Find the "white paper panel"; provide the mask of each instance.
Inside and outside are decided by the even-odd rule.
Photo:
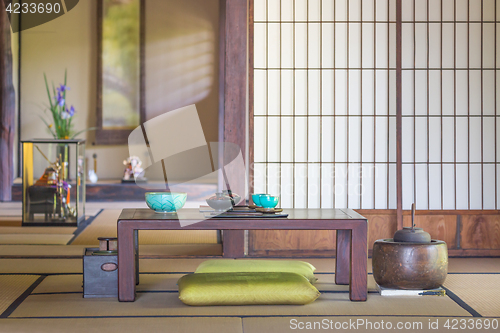
[[[348,179],[349,179],[348,192],[348,207],[356,208],[360,209],[360,198],[362,191],[360,181],[361,174],[360,173],[360,164],[349,164],[348,168],[349,172]]]
[[[267,16],[268,21],[279,21],[281,17],[280,6],[280,0],[267,0],[268,8],[268,18]]]
[[[255,70],[254,73],[254,115],[265,115],[267,111],[267,80],[266,76],[267,72],[263,70]]]
[[[349,12],[349,20],[352,21],[360,21],[361,19],[361,0],[349,0],[348,2],[349,8],[348,6]]]
[[[333,21],[334,19],[334,12],[335,8],[334,6],[335,0],[322,0],[322,9],[321,13],[322,15],[322,19],[325,21]]]
[[[294,45],[293,34],[293,23],[282,23],[281,26],[281,67],[286,68],[293,68],[293,62],[294,56],[293,49]]]
[[[307,68],[307,48],[308,44],[307,35],[308,37],[307,30],[307,23],[295,23],[295,54],[294,52],[295,60],[295,67],[300,68]]]
[[[322,26],[322,66],[324,68],[334,68],[334,58],[335,54],[334,47],[334,23],[323,23]]]
[[[281,184],[280,165],[278,164],[268,164],[268,189],[267,193],[274,196],[279,196],[281,192],[280,187],[281,189]]]
[[[485,164],[483,167],[483,200],[484,205],[483,209],[495,209],[495,165],[491,164]]]
[[[443,106],[442,104],[443,109],[442,111],[444,115],[453,115],[455,109],[454,98],[455,100],[454,92],[454,71],[450,70],[446,70],[442,72],[442,78],[443,84],[442,82],[443,96]]]
[[[308,177],[307,181],[308,185],[307,189],[308,208],[321,208],[320,181],[320,164],[308,164]]]
[[[268,92],[267,90],[268,97],[268,115],[280,115],[280,86],[281,82],[280,71],[276,70],[267,70],[268,76]]]
[[[470,164],[470,180],[469,184],[470,188],[470,209],[482,209],[482,191],[481,172],[482,174],[481,166],[477,164]]]
[[[335,165],[335,203],[335,207],[347,207],[347,165],[345,164],[339,163]]]
[[[254,26],[254,68],[264,68],[267,66],[266,60],[267,56],[266,37],[266,33],[267,25],[262,23],[255,23]]]
[[[415,68],[427,68],[427,29],[427,24],[420,23],[416,23],[415,26]]]
[[[441,68],[441,44],[442,46],[441,37],[441,23],[430,23],[429,26],[429,68]],[[447,35],[443,37],[448,37]]]
[[[456,181],[457,193],[457,209],[469,209],[469,176],[468,172],[469,168],[466,164],[457,164],[457,177]]]
[[[455,209],[455,170],[454,165],[449,164],[445,164],[443,167],[443,209]]]
[[[442,1],[440,0],[430,0],[429,3],[429,21],[441,21],[441,9]]]
[[[414,4],[414,0],[402,0],[402,20],[405,21],[413,21]]]
[[[292,115],[294,111],[294,100],[293,96],[294,96],[293,92],[294,80],[294,72],[291,70],[282,70],[281,73],[281,115]]]
[[[469,19],[472,21],[481,21],[481,9],[482,1],[484,0],[471,0],[473,1],[469,1]]]
[[[376,26],[376,68],[387,68],[389,60],[388,57],[388,24],[382,23],[377,23]]]
[[[396,54],[397,56],[396,47],[396,24],[394,23],[390,23],[389,26],[389,66],[392,70],[396,68]]]
[[[295,174],[294,178],[295,182],[294,195],[295,198],[294,205],[295,208],[306,208],[307,206],[307,166],[306,164],[298,163],[295,166]]]
[[[374,41],[375,43],[374,33],[374,29],[375,25],[371,23],[363,23],[362,26],[362,68],[374,68],[374,58],[375,48]]]
[[[295,162],[307,162],[307,122],[304,117],[296,118],[295,125],[295,131],[294,135],[295,143]]]
[[[364,21],[374,21],[374,15],[375,1],[361,1],[362,7],[362,15],[361,20]]]
[[[362,102],[362,115],[374,115],[374,91],[375,87],[374,76],[375,72],[372,70],[362,70],[362,90],[361,94]]]
[[[347,162],[347,144],[346,146],[347,138],[347,117],[336,117],[335,126],[335,161],[338,163]]]
[[[321,133],[320,128],[320,117],[308,117],[308,162],[320,162],[320,137]]]
[[[282,117],[281,120],[281,162],[293,162],[293,153],[294,149],[293,142],[294,144],[293,123],[293,117]]]
[[[254,137],[254,162],[266,162],[266,144],[267,146],[266,137],[266,126],[267,122],[265,117],[254,117],[254,130],[255,128]]]
[[[437,70],[428,70],[429,80],[429,115],[441,115],[441,72]]]
[[[388,141],[388,122],[387,118],[383,117],[376,117],[375,122],[376,120],[376,140],[377,144],[376,148],[375,161],[378,162],[387,162],[388,157],[387,153]]]
[[[335,0],[335,17],[337,21],[347,21],[347,0]]]
[[[306,70],[296,70],[295,73],[295,115],[307,115],[307,85],[308,83]]]
[[[389,189],[388,187],[389,193],[389,203],[388,208],[391,209],[395,209],[397,208],[396,187],[396,165],[394,164],[389,164],[389,179],[388,183]]]
[[[413,174],[413,164],[403,164],[402,169],[402,182],[403,194],[402,199],[403,209],[408,209],[414,201],[413,197],[414,193],[414,189],[413,187],[414,183]]]
[[[294,167],[293,164],[282,164],[281,169],[281,180],[282,184],[281,187],[281,191],[280,204],[282,208],[293,208],[293,195],[294,191],[293,182],[293,171]]]
[[[486,21],[495,21],[495,4],[496,0],[483,0],[483,20]]]
[[[454,27],[453,23],[444,23],[442,28],[443,30],[442,51],[443,53],[443,65],[442,63],[443,68],[453,68],[454,64],[454,49],[455,45],[454,40]]]
[[[308,115],[321,115],[320,106],[321,99],[320,92],[321,94],[320,83],[320,75],[321,75],[319,70],[308,70],[308,80],[309,84],[307,94],[308,92]]]
[[[389,117],[389,162],[395,163],[396,161],[396,117]]]
[[[405,163],[409,162],[413,162],[414,144],[414,119],[411,117],[403,117],[402,120],[402,162]]]
[[[441,118],[434,117],[429,119],[429,162],[441,162],[441,140],[442,136],[441,129]]]
[[[374,209],[374,186],[375,164],[363,164],[361,167],[362,172],[361,183],[362,196],[361,201],[361,209]]]
[[[454,19],[454,15],[455,9],[454,4],[455,0],[442,0],[443,4],[443,20],[448,21],[453,21]]]
[[[334,70],[323,70],[322,73],[322,115],[333,115],[334,113]]]
[[[322,152],[322,162],[334,162],[334,145],[335,147],[334,139],[335,135],[334,126],[334,117],[324,117],[320,119],[322,122],[321,124],[322,128],[321,132],[322,138],[322,142],[321,146]]]
[[[456,68],[467,68],[468,50],[467,46],[468,37],[467,24],[463,23],[457,23],[456,26]]]
[[[483,115],[495,115],[495,72],[491,70],[484,70],[483,73]]]
[[[428,209],[428,188],[429,184],[428,179],[427,165],[417,164],[415,168],[416,170],[416,209]]]
[[[419,70],[415,72],[415,115],[427,115],[428,108],[427,107],[427,98],[428,94],[427,81],[427,71]]]
[[[441,165],[431,164],[429,166],[429,209],[441,209]]]
[[[309,50],[307,55],[308,59],[308,67],[313,68],[317,68],[321,67],[320,62],[320,57],[321,51],[320,46],[321,34],[320,23],[310,23],[307,25],[308,29],[308,46]]]
[[[376,70],[376,104],[375,108],[376,115],[388,115],[388,70]]]
[[[349,115],[360,115],[361,113],[361,71],[359,70],[348,70],[349,80]]]
[[[467,21],[468,19],[468,2],[471,0],[455,0],[456,2],[456,20],[459,21]]]
[[[349,162],[361,162],[361,151],[360,153],[361,145],[361,117],[348,117],[349,127]]]
[[[307,21],[307,17],[308,11],[307,4],[308,0],[292,0],[290,1],[295,1],[295,21]]]
[[[468,150],[469,152],[468,146],[469,142],[468,123],[468,119],[464,117],[457,117],[456,120],[456,139],[455,137],[456,145],[456,162],[468,162]]]
[[[321,13],[320,15],[321,7],[321,0],[308,0],[308,16],[310,21],[317,21],[321,20]]]
[[[483,26],[483,68],[494,68],[495,56],[495,25],[492,23],[484,23]]]
[[[456,97],[456,115],[468,115],[468,75],[467,71],[456,71],[456,94],[455,99]]]
[[[348,52],[349,58],[349,68],[361,68],[361,24],[357,23],[349,23],[349,48]]]
[[[469,84],[470,88],[469,93],[470,98],[470,115],[481,115],[481,71],[477,70],[470,70],[469,73],[469,78],[470,82]]]
[[[347,71],[343,70],[336,70],[335,73],[335,115],[347,115],[347,92],[346,88],[347,84]]]
[[[334,164],[323,164],[321,171],[321,204],[322,208],[334,208],[334,187],[333,189]]]
[[[335,66],[338,68],[347,68],[347,51],[348,50],[347,43],[347,24],[343,23],[336,23],[335,26]]]
[[[254,166],[254,193],[265,193],[267,192],[266,185],[266,166],[265,164],[255,163]]]
[[[416,0],[415,9],[414,7],[415,15],[415,20],[418,21],[427,21],[427,1],[417,0]]]
[[[407,70],[402,72],[402,115],[413,115],[414,113],[414,72]]]
[[[266,19],[266,0],[254,0],[254,20],[257,21],[265,21]]]
[[[294,20],[293,15],[294,1],[280,1],[281,3],[281,17],[282,21],[292,21]]]
[[[376,21],[388,21],[389,19],[388,15],[389,7],[388,1],[376,1]]]
[[[429,153],[427,149],[428,145],[427,119],[423,117],[418,117],[414,119],[416,123],[415,138],[415,156],[416,162],[428,162],[427,154]]]
[[[377,164],[376,167],[375,190],[376,188],[375,201],[375,209],[387,209],[388,205],[387,195],[388,181],[387,173],[388,167],[386,164]]]
[[[280,132],[281,128],[280,121],[280,117],[267,117],[268,124],[267,133],[267,143],[268,141],[267,150],[268,154],[267,157],[267,161],[272,162],[279,162],[281,154],[280,149],[281,149],[280,142],[281,133]]]
[[[374,140],[376,128],[375,129],[374,117],[370,117],[364,116],[362,119],[362,139],[361,143],[362,149],[362,162],[374,162],[374,153],[376,142],[376,140]]]
[[[495,162],[495,118],[491,117],[485,117],[483,120],[483,132],[482,130],[483,144],[482,146],[483,150],[483,162]]]
[[[454,118],[448,117],[442,118],[443,124],[443,162],[454,162],[454,153],[455,149],[454,144],[454,136],[455,138],[454,129],[455,123]]]
[[[480,117],[471,117],[469,121],[470,131],[469,139],[470,145],[470,162],[481,162],[481,121]]]

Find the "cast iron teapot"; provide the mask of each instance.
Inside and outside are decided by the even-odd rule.
[[[396,232],[393,238],[393,242],[401,242],[422,243],[431,243],[431,238],[430,234],[426,232],[421,228],[416,228],[414,223],[415,213],[415,205],[413,202],[412,207],[412,220],[411,218],[412,226],[410,227],[403,227],[403,229]]]

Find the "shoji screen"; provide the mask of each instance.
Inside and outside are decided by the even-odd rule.
[[[496,0],[402,0],[402,93],[403,209],[410,209],[411,202],[415,201],[418,209],[498,209],[498,204],[498,154],[495,147],[500,126],[497,115],[497,20],[499,8]]]
[[[312,208],[348,207],[352,208],[379,209],[396,208],[395,93],[395,35],[396,29],[395,0],[254,0],[254,163],[253,168],[254,192],[281,195],[281,207]]]

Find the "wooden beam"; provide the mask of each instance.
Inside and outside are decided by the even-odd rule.
[[[13,83],[11,40],[11,27],[6,12],[2,11],[0,14],[1,39],[0,44],[0,86],[2,94],[0,112],[0,201],[11,201],[11,188],[13,183],[14,173],[14,144],[15,122],[15,93]]]
[[[402,0],[396,0],[396,170],[397,202],[397,229],[403,229],[402,204]]]

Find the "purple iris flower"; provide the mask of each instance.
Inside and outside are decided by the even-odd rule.
[[[61,92],[62,93],[66,91],[70,90],[70,87],[68,87],[62,84],[60,84],[60,87],[56,88],[58,92]]]
[[[66,108],[66,111],[70,117],[74,116],[75,112],[74,106],[71,106],[70,109]]]

